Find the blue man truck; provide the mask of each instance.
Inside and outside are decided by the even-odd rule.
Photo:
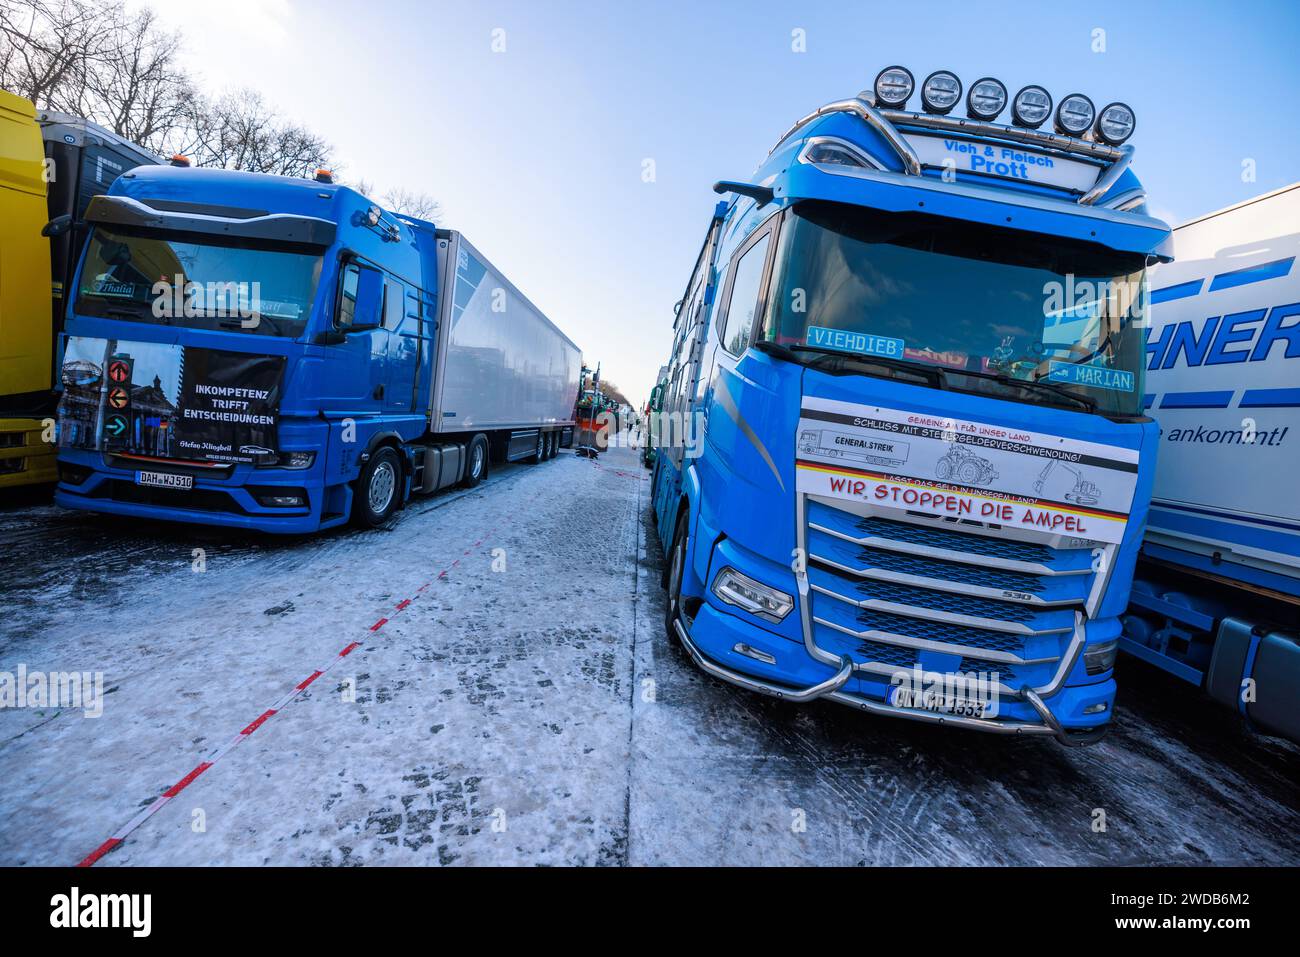
[[[1176,262],[1153,269],[1145,403],[1161,427],[1161,447],[1148,526],[1120,648],[1205,690],[1213,699],[1239,712],[1254,727],[1300,742],[1300,496],[1296,492],[1300,452],[1300,187],[1296,184],[1187,222],[1173,231]]]
[[[385,524],[412,495],[481,482],[493,461],[546,461],[571,442],[581,354],[575,345],[458,233],[383,209],[321,170],[314,180],[203,169],[152,167],[126,173],[87,207],[85,243],[62,339],[58,503],[66,508],[283,533],[306,533],[352,521],[370,527]]]
[[[788,701],[831,700],[866,712],[1004,734],[1052,736],[1067,746],[1091,744],[1105,734],[1115,699],[1114,660],[1150,498],[1158,426],[1143,411],[1145,269],[1169,256],[1170,228],[1147,214],[1144,191],[1130,168],[1135,115],[1123,102],[1098,108],[1082,93],[1054,99],[1041,85],[1024,86],[1013,98],[998,79],[982,77],[964,93],[960,78],[940,69],[920,83],[921,111],[906,109],[917,87],[910,70],[890,66],[868,91],[808,113],[783,135],[749,182],[718,182],[714,191],[732,196],[717,206],[676,316],[654,479],[654,513],[666,556],[667,628],[702,669],[721,680]]]

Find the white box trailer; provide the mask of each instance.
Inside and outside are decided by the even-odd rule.
[[[441,434],[472,431],[513,432],[506,458],[530,455],[538,428],[563,426],[563,446],[571,445],[574,407],[582,365],[581,350],[457,231],[438,230],[437,236],[441,271],[439,317],[434,384],[430,394],[430,431]]]
[[[1122,647],[1194,683],[1263,726],[1300,737],[1300,642],[1295,635],[1300,609],[1300,325],[1300,189],[1298,183],[1185,223],[1173,231],[1175,261],[1152,269],[1145,401],[1161,430],[1151,509]]]

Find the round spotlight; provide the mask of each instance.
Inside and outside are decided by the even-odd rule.
[[[1133,134],[1136,124],[1135,113],[1124,103],[1116,102],[1108,105],[1102,109],[1098,115],[1094,129],[1097,136],[1104,143],[1111,146],[1119,146]]]
[[[887,108],[902,109],[914,91],[914,77],[905,67],[895,65],[882,70],[875,79],[874,90],[877,104]]]
[[[1022,88],[1015,96],[1012,111],[1014,125],[1031,129],[1039,127],[1052,113],[1052,100],[1050,94],[1041,86],[1032,85]]]
[[[961,99],[962,87],[960,80],[951,71],[939,70],[929,75],[924,82],[921,93],[923,106],[926,112],[940,115],[949,113]]]
[[[985,77],[973,83],[969,90],[966,101],[968,114],[971,118],[986,121],[993,121],[1002,111],[1008,102],[1008,93],[1006,87],[995,78]]]
[[[1095,106],[1086,95],[1075,93],[1063,98],[1056,109],[1054,126],[1057,132],[1074,137],[1082,136],[1092,125],[1096,117]]]

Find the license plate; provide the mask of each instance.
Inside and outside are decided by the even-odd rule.
[[[144,471],[136,472],[137,485],[174,489],[191,490],[193,486],[193,476],[184,474]]]
[[[915,710],[922,710],[934,713],[980,719],[986,718],[989,702],[983,699],[963,697],[945,693],[941,691],[923,691],[902,687],[896,687],[890,691],[889,702],[893,707]]]

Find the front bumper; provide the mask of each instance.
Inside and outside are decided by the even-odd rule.
[[[59,462],[88,473],[81,482],[61,481],[55,489],[54,503],[66,508],[128,517],[235,528],[278,534],[308,534],[346,521],[346,486],[324,488],[324,464],[319,459],[309,470],[255,469],[250,466],[234,466],[228,475],[209,477],[197,473],[192,491],[162,491],[143,493],[135,482],[135,472],[151,468],[146,462],[130,468],[113,466],[103,453],[61,449]],[[276,488],[306,492],[307,505],[303,507],[269,507],[261,504],[249,489],[253,487],[268,490]],[[169,465],[160,465],[159,471],[173,470]]]
[[[1095,685],[1068,687],[1062,684],[1045,696],[1031,689],[1022,689],[1023,703],[1006,702],[998,710],[1007,717],[979,719],[889,705],[879,687],[858,678],[853,660],[844,655],[836,665],[822,668],[828,675],[809,685],[796,687],[748,673],[757,662],[746,662],[744,671],[723,665],[711,657],[692,636],[689,628],[679,618],[674,624],[677,635],[697,666],[712,676],[745,689],[792,703],[804,703],[822,698],[869,713],[1004,735],[1051,736],[1066,746],[1083,746],[1099,742],[1109,728],[1108,722],[1093,728],[1065,729],[1045,701],[1046,697],[1067,711],[1080,710],[1090,704],[1106,702],[1108,719],[1116,684],[1111,680]],[[774,652],[790,654],[789,643],[770,633],[771,645],[755,634],[761,630],[704,604],[694,625],[702,618],[714,644],[719,641],[720,657],[735,658],[742,647],[751,653],[769,646]],[[1084,647],[1079,641],[1068,663],[1071,671]],[[807,665],[818,664],[811,658],[807,658]]]

